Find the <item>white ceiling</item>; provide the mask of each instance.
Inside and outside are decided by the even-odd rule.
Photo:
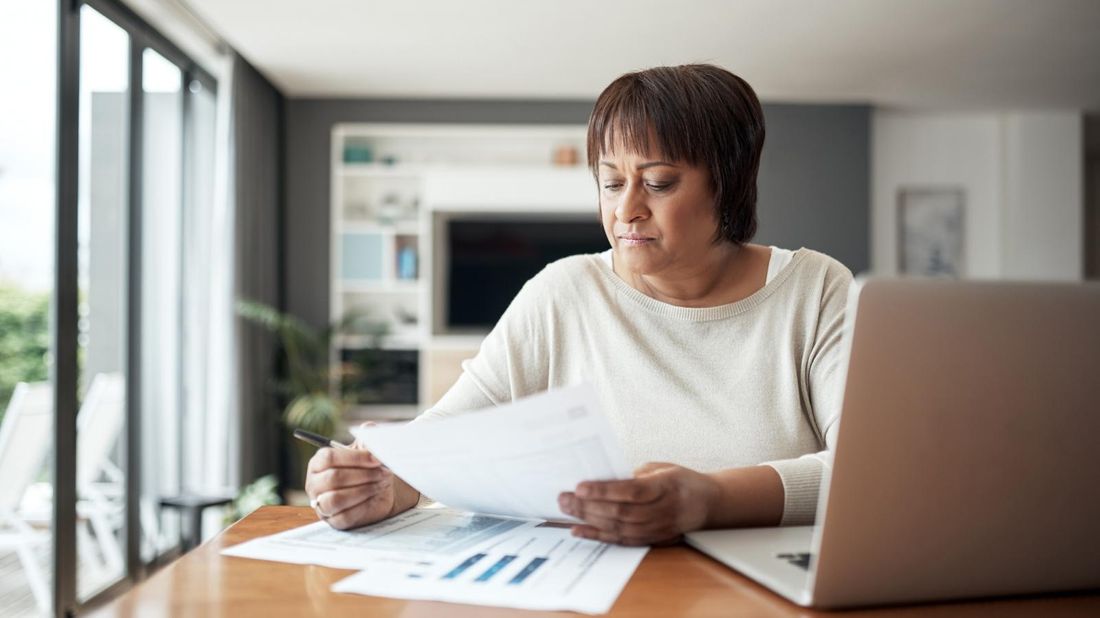
[[[951,108],[1100,108],[1100,0],[547,0],[171,0],[184,3],[290,97],[530,98],[593,99],[614,77],[629,70],[667,64],[713,61],[747,78],[765,101],[867,102],[889,106]]]

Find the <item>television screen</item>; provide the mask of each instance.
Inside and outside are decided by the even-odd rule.
[[[446,325],[449,330],[487,331],[493,327],[524,283],[539,272],[546,264],[570,255],[602,252],[610,247],[597,217],[593,215],[581,218],[505,216],[454,218],[447,221],[447,300]]]

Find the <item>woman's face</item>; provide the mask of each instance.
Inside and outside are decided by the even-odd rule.
[[[675,276],[707,264],[706,256],[713,251],[717,225],[709,172],[705,168],[661,159],[661,155],[649,156],[632,152],[606,152],[601,155],[598,170],[600,211],[604,230],[613,249],[617,272],[621,268],[639,275]]]

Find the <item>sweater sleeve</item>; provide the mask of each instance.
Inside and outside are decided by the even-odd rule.
[[[794,458],[767,462],[780,476],[784,490],[784,507],[781,525],[809,525],[815,521],[821,481],[825,472],[832,467],[832,450],[835,444],[843,396],[846,356],[843,340],[844,317],[848,293],[852,280],[852,274],[838,262],[833,262],[827,270],[820,300],[820,308],[812,342],[809,350],[806,377],[809,404],[808,419],[814,426],[824,450]]]
[[[417,417],[416,421],[434,420],[507,403],[521,397],[548,390],[548,355],[545,325],[553,308],[542,275],[526,283],[484,341],[475,357],[462,363],[463,372],[455,383],[434,406]]]

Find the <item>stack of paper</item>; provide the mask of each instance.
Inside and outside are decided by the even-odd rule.
[[[572,537],[567,526],[545,524],[545,520],[569,520],[557,508],[557,496],[582,481],[629,478],[629,469],[608,423],[598,411],[593,390],[586,386],[555,391],[492,410],[434,422],[364,428],[356,434],[393,472],[425,494],[453,508],[420,508],[354,531],[340,532],[320,522],[225,549],[225,555],[354,569],[362,572],[335,583],[333,591],[399,598],[433,600],[546,610],[569,610],[591,613],[607,613],[649,548],[628,548]]]
[[[323,521],[245,542],[223,550],[222,555],[243,557],[301,564],[312,564],[344,569],[364,569],[383,566],[387,569],[403,564],[423,566],[467,552],[514,530],[537,526],[541,521],[487,516],[438,508],[411,510],[384,521],[351,531],[338,531]]]
[[[567,521],[573,520],[560,512],[556,499],[562,491],[573,491],[581,481],[631,478],[630,468],[606,418],[599,411],[595,392],[589,385],[547,392],[512,404],[448,419],[401,425],[381,425],[356,428],[352,433],[400,478],[434,500],[455,508],[476,512]]]
[[[567,527],[523,526],[504,534],[483,545],[454,556],[400,569],[368,569],[336,583],[333,591],[398,598],[445,601],[544,610],[570,610],[594,614],[607,613],[649,548],[627,548],[573,537]]]

